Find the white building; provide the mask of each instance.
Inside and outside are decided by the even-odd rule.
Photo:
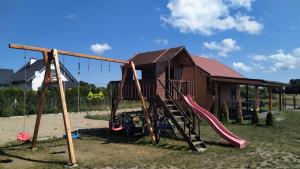
[[[37,60],[33,58],[28,62],[28,63],[17,71],[14,75],[13,81],[13,85],[15,85],[25,87],[25,67],[26,69],[26,86],[32,90],[37,91],[42,85],[44,78],[45,71],[45,67],[44,60]],[[61,76],[64,83],[65,87],[70,88],[68,87],[73,87],[77,86],[78,82],[64,66],[64,65],[60,63],[60,67],[62,76]],[[57,76],[56,75],[55,69],[53,63],[51,66],[51,70],[53,75],[53,79],[56,80]]]

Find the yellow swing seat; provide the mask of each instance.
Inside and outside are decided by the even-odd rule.
[[[102,91],[98,91],[100,92],[97,94],[95,92],[95,94],[91,91],[89,91],[87,98],[90,100],[94,99],[98,99],[102,100],[106,98],[105,97]]]

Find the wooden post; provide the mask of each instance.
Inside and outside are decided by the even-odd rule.
[[[218,119],[219,117],[218,118],[219,114],[219,94],[218,85],[216,82],[214,88],[215,93],[214,106],[214,113],[217,117]]]
[[[280,86],[279,93],[279,111],[282,111],[282,89]]]
[[[197,100],[197,86],[196,77],[196,73],[197,69],[196,68],[196,64],[194,67],[194,81],[193,86],[194,84],[193,88],[194,86],[193,90],[194,88],[193,94],[195,99]]]
[[[140,98],[141,106],[142,109],[145,115],[146,119],[146,123],[148,130],[149,133],[153,144],[157,143],[156,142],[156,139],[154,134],[152,126],[151,127],[150,115],[149,111],[147,109],[144,97],[142,94],[141,87],[138,79],[137,74],[135,67],[135,65],[133,61],[130,61],[130,65],[133,73],[134,78],[137,91]]]
[[[259,93],[258,86],[255,86],[255,106],[257,107],[255,107],[257,111],[259,108],[259,99],[260,101],[259,97]]]
[[[246,85],[246,104],[247,102],[246,108],[248,114],[249,111],[249,85]]]
[[[125,69],[125,65],[122,69],[122,78],[120,86],[119,91],[120,92],[117,98],[116,102],[115,103],[112,97],[112,101],[113,105],[112,103],[111,116],[111,125],[113,125],[112,123],[114,122],[115,115],[118,108],[118,105],[121,100],[123,96],[123,90],[125,82],[125,81],[127,74],[128,71],[126,67]],[[109,126],[111,127],[113,126]]]
[[[68,115],[67,107],[65,98],[64,89],[61,77],[60,66],[59,64],[58,53],[56,49],[53,49],[52,52],[54,63],[56,73],[60,99],[61,105],[63,112],[63,117],[65,130],[67,137],[68,150],[69,154],[69,158],[70,164],[68,165],[74,166],[74,165],[76,166],[75,152],[74,151],[73,143],[71,131],[71,128]]]
[[[268,112],[272,113],[272,88],[270,87],[268,88],[269,96],[268,100],[269,102],[269,107]]]
[[[45,103],[47,87],[49,82],[52,81],[51,64],[51,60],[47,52],[43,52],[43,56],[45,64],[45,71],[43,83],[41,92],[39,100],[39,103],[37,115],[35,124],[34,133],[32,141],[31,148],[34,149],[36,148],[36,145],[38,134],[41,118],[43,112],[45,107]]]

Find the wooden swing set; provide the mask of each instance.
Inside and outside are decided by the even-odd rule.
[[[122,70],[122,79],[120,87],[120,91],[124,90],[123,89],[128,69],[128,68],[132,70],[136,88],[138,95],[140,99],[141,107],[145,115],[146,119],[146,125],[151,138],[153,144],[155,144],[156,140],[151,123],[150,118],[150,113],[147,109],[144,96],[143,96],[135,67],[133,61],[124,60],[92,55],[85,54],[66,51],[54,49],[44,48],[32,46],[13,44],[9,44],[9,48],[33,51],[42,52],[45,66],[46,67],[45,72],[43,83],[39,100],[38,110],[35,125],[34,133],[31,145],[31,149],[36,149],[37,138],[41,119],[45,107],[46,91],[49,85],[57,85],[59,90],[59,95],[61,106],[63,113],[63,118],[66,136],[67,136],[67,142],[69,158],[69,166],[77,166],[76,161],[73,143],[71,126],[69,120],[67,107],[61,75],[59,59],[59,54],[64,55],[83,58],[98,60],[123,64],[125,65]],[[120,92],[115,105],[111,111],[113,118],[119,105],[118,104],[122,98],[122,92]],[[51,71],[51,66],[52,62],[54,64],[55,72],[57,77],[54,81],[53,75]]]

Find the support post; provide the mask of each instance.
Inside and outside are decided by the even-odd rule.
[[[247,102],[246,106],[247,114],[249,111],[249,85],[246,85],[246,104]]]
[[[282,111],[282,89],[280,86],[279,93],[279,111]]]
[[[268,112],[271,112],[272,114],[272,89],[270,86],[268,89],[269,95],[268,99],[269,103],[268,108]]]
[[[218,83],[215,83],[214,88],[215,95],[214,104],[214,113],[219,119],[219,96]]]
[[[259,120],[259,113],[260,109],[259,102],[259,93],[258,86],[255,86],[255,107],[254,114],[251,116],[253,116],[252,119],[252,124],[258,124]]]
[[[113,99],[112,97],[112,99],[113,105],[112,103],[111,116],[111,126],[109,127],[114,127],[112,126],[115,119],[114,120],[116,112],[117,111],[119,102],[122,100],[123,94],[123,90],[125,82],[125,81],[127,74],[128,71],[127,68],[124,67],[126,66],[122,67],[122,78],[120,86],[119,91],[120,92],[115,102]]]
[[[268,126],[273,125],[273,121],[272,106],[272,88],[270,87],[268,88],[269,96],[269,100],[268,98],[269,102],[268,108],[269,107],[268,113],[266,119],[266,125]]]
[[[256,110],[259,110],[260,104],[259,105],[260,100],[258,86],[255,86],[255,104],[256,108],[255,106]]]
[[[38,110],[35,124],[34,133],[31,145],[31,148],[34,149],[36,148],[36,144],[38,135],[39,128],[42,114],[44,112],[46,95],[47,88],[47,84],[51,81],[52,81],[51,64],[51,60],[49,57],[48,52],[43,52],[43,56],[45,64],[45,71],[44,78],[42,86],[42,89],[40,94]]]
[[[130,61],[130,65],[132,70],[135,82],[136,87],[139,97],[140,97],[141,107],[145,115],[146,119],[146,123],[148,130],[149,133],[153,144],[157,143],[156,142],[156,139],[154,134],[153,129],[151,124],[150,115],[149,111],[147,109],[144,97],[142,94],[141,87],[138,79],[137,74],[135,67],[135,65],[133,61]]]
[[[69,154],[69,159],[70,163],[69,165],[73,166],[75,165],[76,167],[76,162],[74,149],[71,131],[71,128],[69,120],[66,102],[65,98],[64,89],[61,77],[60,66],[59,64],[58,53],[56,49],[53,49],[52,51],[52,55],[54,60],[54,64],[56,73],[60,99],[61,105],[63,112],[63,117],[65,130],[67,137],[68,150]]]

